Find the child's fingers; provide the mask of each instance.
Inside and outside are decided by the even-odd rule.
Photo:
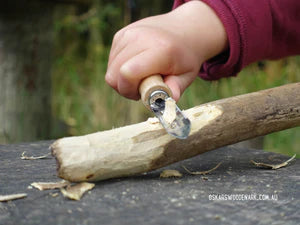
[[[164,81],[172,91],[173,97],[175,101],[178,101],[180,97],[183,93],[186,88],[194,81],[197,75],[197,72],[187,72],[187,73],[180,75],[176,75],[166,76],[164,77]]]
[[[151,49],[142,52],[134,56],[127,61],[121,66],[120,71],[120,76],[118,80],[118,89],[119,93],[126,97],[132,98],[134,99],[139,98],[139,94],[138,90],[140,82],[146,77],[150,76],[153,74],[157,74],[164,73],[169,64],[169,59],[162,57],[160,51]]]
[[[134,28],[133,24],[131,24],[117,32],[114,36],[110,52],[108,64],[109,66],[111,62],[114,61],[115,57],[121,52],[129,45],[127,44],[134,43],[135,45],[144,46],[142,45],[146,43],[140,43],[140,41],[138,38],[138,36],[144,31],[138,31],[141,29],[137,28]]]
[[[123,30],[118,31],[115,35],[113,39],[113,40],[109,56],[108,65],[109,66],[114,60],[117,55],[125,48],[126,48],[127,44],[126,40],[124,40],[124,35],[125,29],[121,29]]]
[[[120,67],[130,58],[142,51],[145,51],[141,48],[142,49],[137,49],[133,46],[129,45],[127,47],[123,48],[121,52],[110,62],[110,65],[108,65],[107,72],[105,78],[107,83],[116,90],[118,91],[118,81],[120,77]]]
[[[200,68],[194,68],[187,63],[188,57],[184,57],[179,60],[178,57],[179,54],[174,50],[158,48],[153,48],[144,51],[138,54],[131,58],[122,65],[120,69],[120,76],[122,79],[119,78],[118,87],[119,92],[126,97],[130,94],[134,96],[139,96],[138,87],[142,79],[149,76],[153,74],[160,74],[165,75],[164,78],[166,83],[170,88],[174,96],[175,100],[178,100],[183,92],[191,83],[195,79],[197,72]],[[124,79],[126,81],[123,83]]]
[[[117,91],[123,96],[127,98],[135,100],[139,100],[140,97],[138,91],[137,87],[128,80],[123,76],[119,76],[118,83],[117,87],[118,85]]]
[[[128,80],[132,85],[132,89],[137,91],[140,81],[146,77],[156,74],[170,74],[172,71],[172,56],[166,57],[166,54],[163,54],[162,50],[158,48],[151,48],[153,49],[148,49],[134,56],[127,61],[121,66],[120,70],[121,76]],[[122,93],[122,86],[118,86],[119,89]]]

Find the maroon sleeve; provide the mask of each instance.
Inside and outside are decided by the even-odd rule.
[[[243,68],[249,64],[256,61],[266,59],[275,59],[291,55],[300,54],[300,0],[201,0],[210,6],[216,13],[224,25],[229,41],[229,50],[209,60],[203,64],[199,75],[204,79],[211,80],[215,80],[222,77],[235,76]],[[190,0],[175,0],[173,8],[177,7]]]

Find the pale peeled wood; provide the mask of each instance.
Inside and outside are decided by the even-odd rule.
[[[156,169],[178,161],[183,160],[216,148],[259,136],[282,130],[300,125],[300,82],[271,89],[224,99],[194,107],[184,112],[191,122],[191,132],[188,138],[184,140],[177,139],[167,134],[159,122],[151,120],[133,125],[77,137],[71,137],[59,139],[51,146],[53,155],[57,158],[58,174],[63,179],[76,182],[83,181],[94,181],[137,174]]]
[[[170,97],[172,97],[172,93],[168,86],[165,84],[161,76],[162,75],[152,75],[152,76],[145,78],[141,83],[139,87],[139,92],[141,96],[141,99],[144,105],[149,109],[150,109],[149,102],[149,97],[153,91],[157,90],[161,90],[166,92]]]

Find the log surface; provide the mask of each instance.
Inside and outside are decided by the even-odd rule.
[[[55,224],[59,225],[74,224],[105,224],[118,225],[147,224],[151,225],[164,224],[172,224],[176,225],[187,224],[267,224],[299,224],[300,197],[300,164],[298,158],[287,167],[277,170],[269,170],[259,169],[250,164],[251,159],[258,162],[277,163],[288,159],[289,157],[278,154],[256,150],[228,147],[217,149],[173,165],[166,168],[179,170],[184,176],[180,179],[160,179],[159,175],[162,169],[143,175],[127,178],[98,182],[90,194],[86,194],[78,203],[63,198],[59,191],[40,191],[36,189],[26,189],[30,183],[40,181],[46,182],[59,180],[56,176],[56,164],[54,158],[39,160],[21,160],[20,156],[24,150],[27,155],[43,155],[49,152],[48,146],[52,143],[50,141],[15,145],[0,145],[0,195],[24,192],[28,194],[27,198],[5,203],[0,203],[0,224],[10,225],[15,224]],[[249,193],[266,194],[278,193],[278,201],[208,201],[208,194],[251,194]],[[181,166],[183,165],[193,171],[202,171],[211,169],[221,161],[223,161],[222,165],[212,173],[205,176],[208,180],[203,179],[203,176],[197,176],[189,175]],[[58,197],[52,197],[50,193],[59,193]]]
[[[58,163],[58,176],[70,181],[94,181],[137,174],[156,169],[194,156],[217,148],[259,136],[286,129],[300,125],[300,82],[266,90],[224,99],[198,106],[185,111],[186,116],[191,120],[191,132],[188,138],[184,140],[176,139],[167,134],[159,123],[145,122],[111,130],[78,137],[63,138],[55,142],[52,146],[53,153]]]

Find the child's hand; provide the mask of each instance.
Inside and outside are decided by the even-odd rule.
[[[125,97],[137,100],[141,97],[138,92],[139,83],[146,77],[156,74],[160,74],[164,77],[164,82],[168,85],[173,94],[173,98],[177,101],[183,92],[193,81],[196,77],[203,62],[208,59],[222,52],[227,46],[227,37],[223,26],[213,11],[205,4],[199,1],[193,1],[183,5],[175,10],[167,14],[147,18],[136,22],[122,29],[115,35],[110,53],[106,78],[107,83]]]

